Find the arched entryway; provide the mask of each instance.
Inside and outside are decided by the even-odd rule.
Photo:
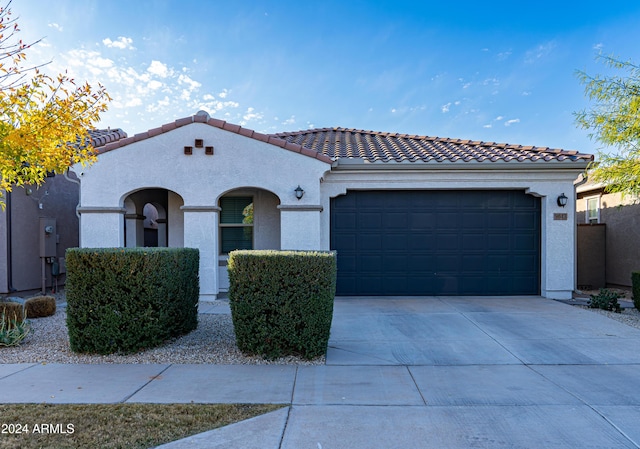
[[[256,188],[243,187],[226,192],[218,198],[219,216],[218,241],[219,255],[219,283],[220,291],[227,291],[228,287],[227,260],[229,252],[239,249],[269,249],[280,250],[281,244],[280,209],[279,211],[280,200],[278,196],[267,190]]]
[[[136,191],[127,195],[124,199],[124,205],[126,212],[124,219],[124,225],[125,247],[145,246],[150,247],[182,247],[184,243],[184,237],[183,233],[184,225],[183,212],[179,209],[184,203],[181,196],[167,189],[150,188]]]

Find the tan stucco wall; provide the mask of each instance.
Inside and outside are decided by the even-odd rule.
[[[12,237],[11,241],[12,259],[12,286],[18,291],[40,289],[42,284],[42,271],[40,253],[40,239],[39,218],[44,217],[55,219],[58,242],[56,246],[56,256],[63,259],[67,248],[78,246],[78,220],[75,210],[78,203],[79,193],[79,185],[66,179],[62,175],[58,175],[53,178],[48,178],[40,188],[32,187],[17,187],[13,189],[11,201],[11,211]],[[4,282],[0,282],[1,293],[8,293],[8,285],[9,281],[6,277],[6,263],[1,265],[4,273]],[[51,266],[46,264],[46,285],[49,289],[51,285]],[[6,237],[6,211],[0,218],[4,222],[0,231]],[[2,257],[6,261],[6,245],[1,245]],[[64,281],[64,276],[60,276],[58,281]],[[31,193],[27,194],[29,188]]]
[[[601,189],[579,193],[576,207],[577,215],[576,219],[578,223],[585,223],[586,199],[596,196],[600,196],[600,223],[606,224],[606,283],[610,286],[631,286],[631,271],[640,271],[640,204],[628,196],[624,197],[620,194],[603,193]]]

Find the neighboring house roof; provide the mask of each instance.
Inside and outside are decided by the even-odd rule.
[[[571,151],[541,147],[514,145],[502,143],[475,141],[414,135],[369,131],[341,128],[321,128],[294,132],[278,133],[273,136],[310,148],[335,160],[348,159],[357,159],[368,162],[464,162],[531,161],[582,161],[587,162],[593,159],[592,155]]]
[[[127,134],[121,129],[112,129],[95,129],[88,131],[91,138],[91,142],[94,148],[100,147],[105,145],[109,143],[116,142],[127,137]]]
[[[168,132],[193,123],[202,123],[264,142],[329,163],[352,162],[382,163],[393,162],[534,162],[543,161],[588,163],[593,160],[593,155],[572,151],[542,147],[516,145],[501,143],[476,141],[340,128],[325,128],[273,134],[264,134],[210,117],[204,110],[195,114],[130,137],[121,129],[95,130],[90,131],[93,144],[100,154]]]

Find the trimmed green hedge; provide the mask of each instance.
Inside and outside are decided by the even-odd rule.
[[[632,272],[632,292],[634,305],[636,309],[640,310],[640,272]]]
[[[199,253],[197,249],[187,248],[71,248],[66,251],[67,278],[66,283],[67,309],[67,323],[71,349],[76,352],[107,354],[114,353],[130,353],[160,345],[169,338],[187,333],[197,328],[197,311],[199,295]]]
[[[230,285],[229,298],[237,345],[242,352],[273,358],[289,355],[298,355],[309,360],[326,353],[332,319],[336,280],[336,258],[333,252],[273,251],[232,251],[229,256],[228,268]]]

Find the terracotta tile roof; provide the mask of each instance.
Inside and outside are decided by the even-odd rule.
[[[498,143],[380,132],[341,128],[323,128],[291,132],[279,133],[272,135],[284,140],[313,150],[334,160],[347,159],[371,162],[493,162],[501,161],[508,162],[562,161],[585,162],[593,161],[593,156],[575,151]]]
[[[165,124],[157,128],[151,129],[145,132],[129,137],[122,131],[123,137],[111,141],[99,146],[94,144],[100,154],[109,151],[168,132],[193,123],[202,123],[247,137],[274,145],[293,152],[302,154],[329,164],[333,162],[331,158],[306,147],[293,143],[272,135],[263,134],[241,126],[232,124],[222,120],[212,118],[204,111],[200,111],[194,115],[179,119]]]

